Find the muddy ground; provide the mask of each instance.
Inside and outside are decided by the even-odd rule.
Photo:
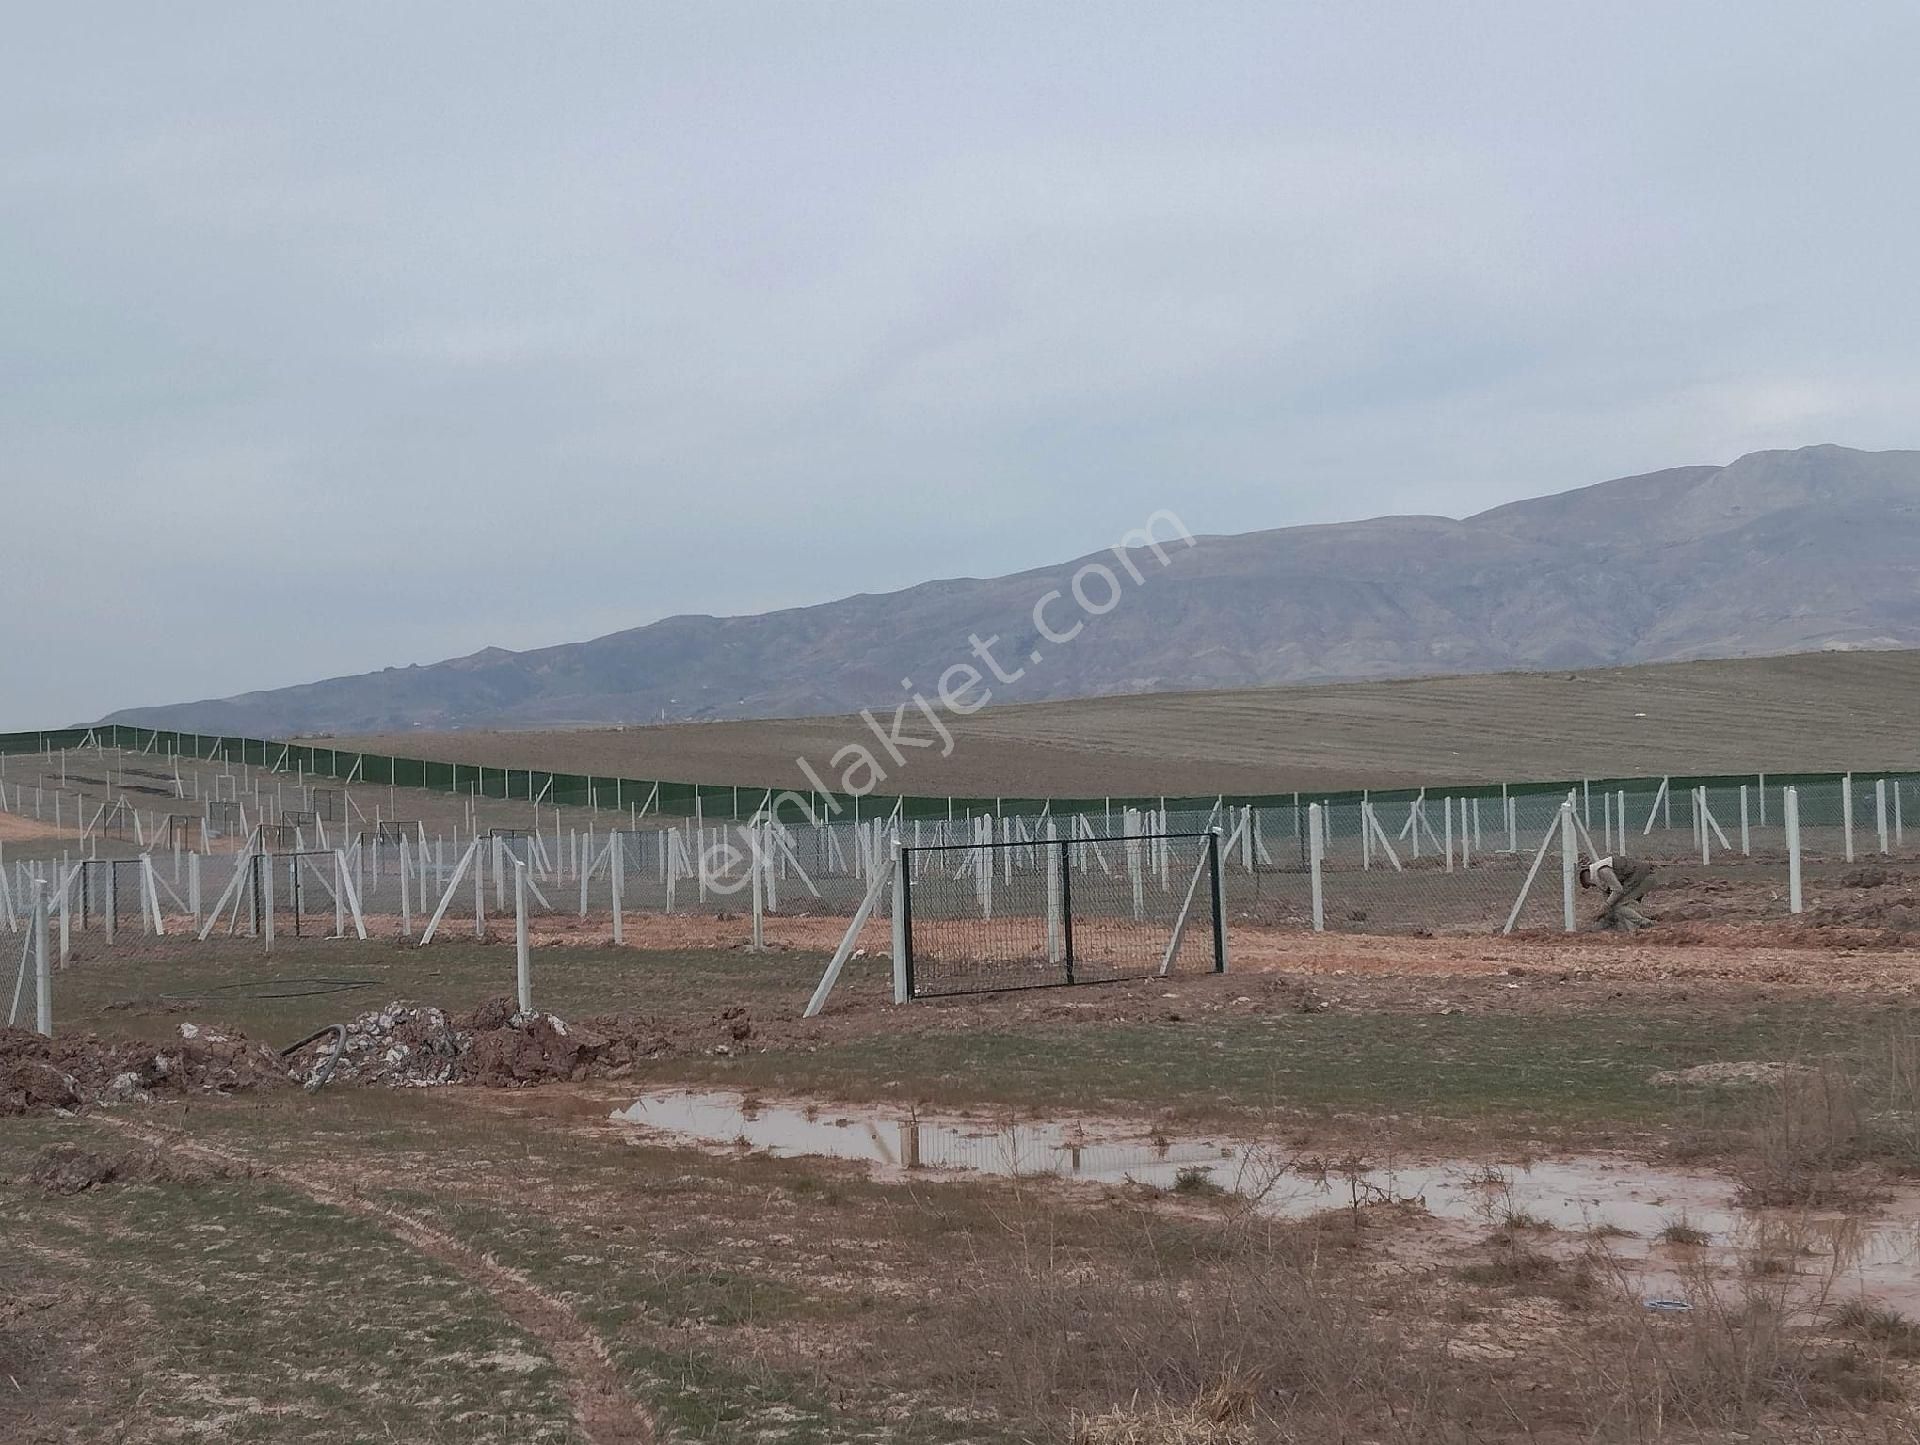
[[[1908,1441],[1919,1438],[1920,1268],[1880,1250],[1870,1277],[1850,1239],[1888,1240],[1920,1171],[1920,953],[1885,918],[1904,885],[1860,884],[1870,923],[1683,921],[1633,937],[1387,937],[1235,929],[1231,972],[891,1006],[884,958],[857,957],[821,1019],[799,1015],[840,928],[833,920],[775,920],[768,954],[745,952],[736,919],[634,919],[623,950],[561,928],[534,956],[534,1013],[516,1011],[510,943],[287,941],[269,961],[248,940],[170,941],[140,957],[82,954],[56,977],[56,1041],[0,1034],[0,1079],[73,1082],[0,1124],[1,1439],[77,1440],[393,1438],[462,1441],[1441,1441]],[[774,1152],[750,1139],[691,1138],[614,1118],[635,1098],[713,1089],[745,1110],[853,1118],[924,1141],[951,1115],[985,1129],[1075,1120],[1079,1142],[1206,1139],[1319,1168],[1350,1196],[1307,1218],[1275,1218],[1179,1169],[1084,1181],[968,1176]],[[1526,1194],[1555,1167],[1644,1182],[1629,1239]],[[324,1040],[279,1063],[278,1050],[335,1022],[362,1026],[354,1071],[307,1092]],[[1467,1216],[1387,1183],[1439,1160],[1487,1195]],[[1689,1208],[1728,1236],[1691,1240]]]

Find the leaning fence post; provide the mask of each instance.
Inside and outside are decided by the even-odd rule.
[[[33,906],[32,917],[36,1004],[36,1031],[43,1036],[52,1037],[51,965],[49,944],[47,884],[45,880],[36,878],[33,885]]]
[[[1798,790],[1789,786],[1783,793],[1785,831],[1787,838],[1789,865],[1789,909],[1792,914],[1800,914],[1803,910],[1802,855]]]
[[[1564,931],[1570,934],[1577,931],[1575,894],[1578,858],[1574,808],[1570,800],[1562,803],[1560,812],[1563,877],[1563,899]]]
[[[516,857],[514,861],[514,890],[518,1010],[523,1014],[532,1013],[530,951],[526,899],[527,867],[525,861]]]

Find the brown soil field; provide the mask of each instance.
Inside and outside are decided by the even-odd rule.
[[[1920,652],[1899,651],[1681,663],[1574,672],[1524,673],[1105,698],[990,708],[969,718],[950,718],[954,749],[906,750],[907,764],[892,769],[882,791],[983,796],[1194,795],[1484,784],[1583,777],[1920,769],[1920,735],[1911,724],[1920,689]],[[854,741],[888,761],[873,732],[856,716],[546,731],[411,732],[336,739],[340,745],[441,760],[631,777],[800,789],[810,786],[795,760],[803,756],[829,780],[833,752]],[[903,733],[930,738],[932,732],[909,710]]]
[[[80,830],[68,827],[58,827],[52,823],[16,814],[0,813],[0,843],[9,843],[63,839],[78,839],[81,835]]]

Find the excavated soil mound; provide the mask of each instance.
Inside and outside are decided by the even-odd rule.
[[[0,1117],[203,1092],[228,1092],[282,1084],[286,1076],[273,1049],[238,1036],[199,1028],[183,1024],[180,1039],[159,1045],[135,1040],[104,1038],[92,1034],[46,1038],[26,1030],[0,1028]]]
[[[119,1153],[102,1153],[62,1143],[45,1147],[33,1158],[26,1175],[28,1182],[50,1193],[69,1196],[112,1183],[199,1183],[212,1180],[247,1176],[251,1170],[203,1159],[168,1155],[152,1149],[135,1149]]]
[[[313,1088],[336,1083],[377,1084],[389,1087],[430,1087],[455,1083],[507,1089],[553,1081],[627,1077],[641,1061],[682,1053],[728,1054],[747,1046],[755,1028],[745,1008],[730,1007],[701,1024],[678,1023],[670,1028],[650,1016],[614,1015],[571,1021],[541,1011],[519,1012],[511,998],[489,999],[468,1013],[452,1015],[432,1006],[398,999],[344,1023],[338,1032],[326,1031],[291,1052],[285,1063],[292,1077]]]

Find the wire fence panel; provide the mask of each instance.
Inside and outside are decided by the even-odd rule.
[[[1120,840],[1120,868],[1075,870],[1076,839],[1004,842],[987,838],[978,842],[902,848],[903,904],[901,919],[908,995],[920,997],[1112,981],[1180,972],[1224,970],[1225,945],[1219,841],[1217,834],[1143,834]],[[1179,879],[1176,888],[1161,887],[1162,875]]]

